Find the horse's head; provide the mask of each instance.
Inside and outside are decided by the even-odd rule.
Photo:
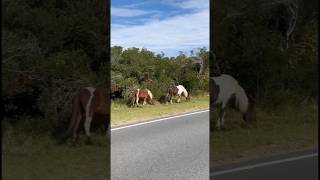
[[[186,101],[190,101],[191,99],[191,95],[190,92],[186,98]]]
[[[243,114],[243,119],[247,122],[255,122],[256,120],[255,104],[256,102],[255,98],[249,95],[248,98],[248,108],[246,112],[246,113]]]

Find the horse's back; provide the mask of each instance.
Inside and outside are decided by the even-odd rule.
[[[219,89],[219,94],[218,94],[216,99],[216,103],[225,103],[232,95],[236,94],[238,87],[238,81],[236,80],[231,76],[226,74],[222,74],[222,75],[214,77],[212,77],[216,85]]]
[[[222,74],[222,75],[215,77],[212,78],[217,86],[219,86],[219,94],[215,103],[217,104],[222,103],[226,105],[230,99],[230,98],[235,97],[235,102],[237,107],[240,108],[241,111],[245,111],[247,109],[248,105],[248,99],[244,90],[239,84],[238,81],[231,76],[226,74]]]
[[[179,85],[175,87],[179,88],[178,89],[178,94],[181,95],[183,93],[185,93],[186,98],[188,95],[188,93],[186,89],[183,85]]]
[[[110,89],[108,92],[108,88],[96,87],[98,88],[90,87],[86,87],[81,90],[78,95],[80,99],[81,105],[84,108],[82,109],[87,109],[87,108],[91,109],[91,112],[97,112],[102,114],[106,114],[110,113],[110,109],[109,107],[110,101],[110,97],[108,96],[110,93]]]

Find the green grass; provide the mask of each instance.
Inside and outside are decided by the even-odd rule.
[[[201,96],[196,96],[192,98],[190,102],[186,102],[184,98],[181,98],[181,103],[167,104],[160,104],[158,103],[154,105],[147,105],[133,108],[129,107],[123,102],[112,102],[111,111],[111,122],[112,126],[116,126],[131,123],[143,121],[157,117],[169,115],[173,115],[179,113],[190,111],[192,110],[205,109],[209,107],[209,96],[205,95],[199,95]]]
[[[226,130],[222,131],[214,131],[210,136],[210,148],[211,152],[210,157],[210,161],[216,165],[220,165],[236,161],[248,159],[261,156],[270,155],[276,153],[281,153],[303,149],[317,146],[318,138],[318,106],[314,104],[311,104],[306,106],[288,106],[277,111],[257,109],[257,120],[256,127],[243,127],[241,116],[238,112],[228,109],[226,114],[225,121]],[[215,121],[217,117],[217,111],[214,114]]]
[[[108,149],[107,141],[104,139],[107,137],[100,135],[93,135],[94,145],[90,146],[80,145],[76,146],[66,145],[56,145],[50,136],[35,136],[24,134],[25,133],[18,134],[11,129],[11,130],[5,132],[2,138],[2,178],[6,180],[40,180],[44,179],[53,180],[59,180],[63,179],[74,180],[84,180],[88,179],[105,180],[108,175],[107,170],[108,161],[110,161],[107,149]]]
[[[109,157],[108,152],[109,146],[105,138],[105,134],[93,134],[92,140],[94,141],[94,145],[89,146],[84,144],[85,139],[83,134],[79,146],[73,146],[70,144],[57,145],[51,136],[38,133],[31,128],[30,121],[21,121],[24,122],[14,126],[7,124],[3,124],[2,135],[2,178],[8,180],[38,180],[47,179],[58,180],[62,179],[75,180],[84,180],[91,179],[100,180],[105,180],[108,175],[107,173]],[[179,104],[159,105],[161,104],[152,105],[136,108],[130,108],[119,102],[112,104],[112,118],[113,125],[118,125],[124,123],[129,123],[160,116],[198,109],[208,108],[209,97],[205,95],[195,97],[189,102],[183,102]]]

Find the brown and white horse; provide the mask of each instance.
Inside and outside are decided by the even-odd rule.
[[[147,102],[152,105],[154,104],[153,101],[153,95],[149,89],[136,89],[133,93],[132,106],[135,106],[133,105],[139,106],[139,102],[141,98],[143,101],[143,105],[147,104]]]
[[[231,76],[226,74],[222,74],[222,75],[215,77],[210,78],[211,81],[210,86],[211,95],[210,100],[210,104],[216,107],[220,108],[219,118],[217,122],[217,128],[219,129],[224,126],[224,122],[225,110],[226,107],[230,102],[234,102],[234,106],[240,111],[245,122],[252,122],[256,119],[254,107],[255,101],[250,95],[248,98],[243,88],[239,85],[238,81]],[[211,114],[210,117],[214,117]]]
[[[90,136],[91,136],[90,129],[92,122],[93,118],[98,119],[95,117],[102,117],[103,119],[105,130],[107,130],[107,135],[109,135],[110,123],[110,89],[106,88],[100,88],[86,87],[78,92],[78,94],[74,97],[73,102],[72,113],[72,117],[66,134],[72,134],[74,143],[78,140],[79,132],[79,127],[82,121],[83,124],[88,143],[91,143]],[[81,120],[84,119],[84,122]]]
[[[167,88],[166,101],[167,104],[169,100],[172,105],[173,101],[172,103],[173,96],[178,96],[177,103],[179,103],[181,99],[181,96],[183,96],[187,99],[185,100],[188,101],[190,100],[190,95],[187,91],[184,86],[180,85],[176,86],[172,85],[171,86]]]

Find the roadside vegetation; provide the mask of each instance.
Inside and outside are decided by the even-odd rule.
[[[191,51],[189,57],[181,51],[177,57],[167,57],[163,54],[158,54],[143,48],[124,48],[120,46],[115,46],[111,48],[111,91],[112,95],[111,118],[111,122],[113,126],[118,125],[146,120],[167,115],[175,114],[200,109],[205,109],[209,107],[209,100],[208,96],[209,84],[209,51],[204,47]],[[166,95],[168,86],[173,85],[183,85],[191,96],[192,98],[191,102],[165,105],[159,103],[160,97]],[[152,92],[154,105],[142,106],[138,108],[132,108],[126,103],[130,100],[132,93],[138,88],[147,88]],[[182,97],[182,102],[186,99]]]
[[[149,105],[141,106],[137,108],[131,108],[127,106],[124,102],[120,101],[113,101],[111,107],[111,126],[117,126],[127,124],[144,121],[165,116],[178,114],[181,113],[191,111],[207,109],[209,108],[209,98],[208,94],[199,95],[192,98],[189,102],[184,101],[184,98],[180,98],[182,99],[181,103],[167,104],[161,104],[157,103],[154,105]]]
[[[195,96],[202,93],[208,92],[209,82],[209,52],[205,47],[201,47],[196,50],[191,51],[189,57],[182,52],[181,51],[177,57],[167,57],[162,54],[157,54],[149,50],[142,48],[142,49],[133,47],[131,48],[124,48],[120,46],[115,46],[111,48],[111,85],[112,97],[115,99],[121,99],[127,101],[133,91],[138,88],[148,88],[152,93],[155,100],[158,100],[161,96],[166,94],[167,88],[172,84],[179,85],[179,84],[183,85],[192,96]]]
[[[44,2],[35,0],[15,0],[11,1],[2,1],[3,12],[2,21],[2,58],[2,94],[4,119],[2,121],[2,165],[3,179],[52,179],[51,175],[54,175],[54,179],[105,179],[108,159],[107,144],[105,140],[105,135],[96,130],[92,139],[95,141],[93,146],[82,146],[83,138],[79,147],[73,147],[69,144],[57,145],[71,118],[72,98],[81,88],[89,86],[95,87],[100,86],[116,90],[123,89],[118,98],[113,104],[113,113],[127,113],[129,109],[125,104],[131,90],[136,87],[149,88],[157,99],[159,98],[170,83],[183,84],[196,100],[189,103],[181,103],[180,110],[176,104],[171,106],[182,111],[189,109],[206,107],[204,97],[200,94],[208,92],[209,69],[208,64],[208,50],[200,47],[188,57],[182,53],[175,57],[166,57],[162,54],[156,54],[146,49],[114,47],[108,48],[108,43],[109,28],[105,26],[109,19],[109,13],[105,12],[108,1],[59,1],[49,0]],[[155,105],[165,114],[178,112],[167,111],[165,106]],[[137,109],[144,111],[148,109],[156,110],[149,106]],[[148,115],[138,117],[148,118],[159,113],[152,114],[144,113]],[[108,59],[111,55],[111,64]]]
[[[318,146],[318,106],[315,102],[302,105],[297,104],[287,105],[280,110],[266,109],[260,106],[257,107],[257,124],[246,126],[242,119],[241,114],[231,109],[227,109],[225,120],[225,130],[221,131],[214,131],[210,136],[210,148],[212,152],[210,157],[211,162],[216,166],[238,161],[251,159],[259,157],[268,156],[276,153],[283,153],[311,148]],[[215,111],[214,116],[215,120],[218,117]]]
[[[216,76],[222,73],[229,74],[236,78],[246,91],[248,95],[254,96],[257,104],[257,123],[255,127],[245,127],[241,115],[233,110],[227,110],[225,120],[226,131],[213,131],[210,136],[211,160],[216,165],[238,160],[307,148],[318,146],[318,69],[318,0],[307,1],[294,0],[286,1],[273,0],[269,1],[243,0],[228,1],[218,0],[211,4],[214,10],[211,15],[212,31],[211,35],[214,39],[211,45],[212,54],[215,60],[210,65],[210,76]],[[217,111],[211,118],[211,123],[217,119]]]
[[[10,180],[21,179],[75,179],[106,179],[109,159],[107,142],[105,136],[98,133],[93,137],[95,145],[91,146],[84,146],[74,147],[68,144],[57,145],[58,137],[65,131],[71,116],[71,100],[75,93],[81,88],[88,86],[107,86],[110,79],[110,69],[107,57],[109,57],[109,50],[106,46],[108,42],[109,29],[105,27],[108,13],[105,13],[106,1],[71,1],[49,0],[45,1],[31,0],[1,1],[2,9],[2,97],[3,105],[2,110],[4,117],[1,122],[2,126],[2,179]],[[79,141],[83,143],[83,138]]]

